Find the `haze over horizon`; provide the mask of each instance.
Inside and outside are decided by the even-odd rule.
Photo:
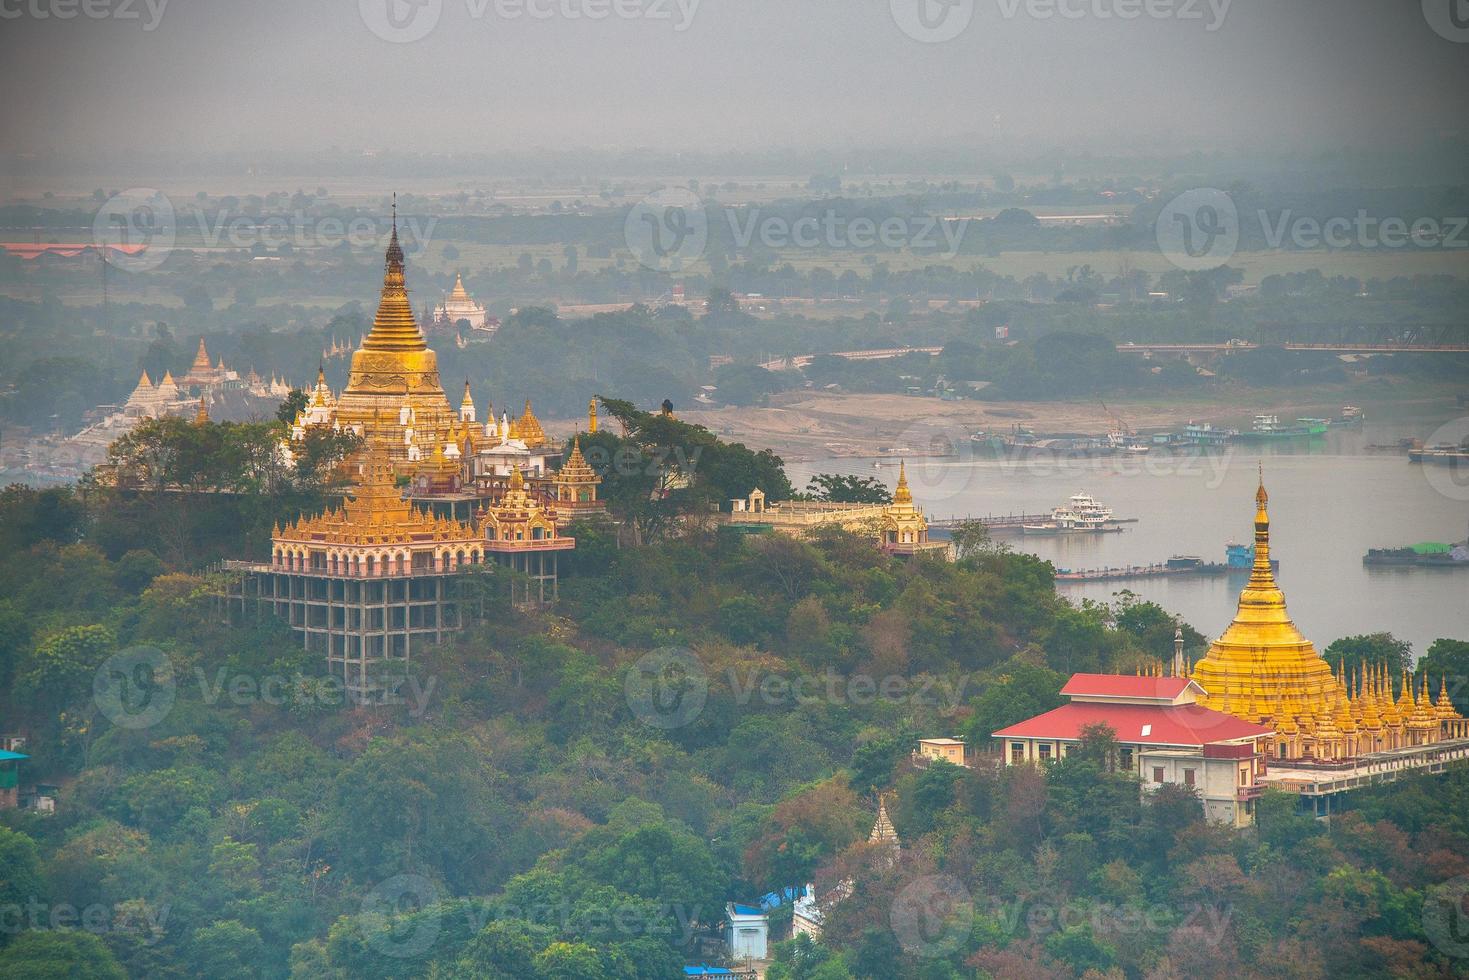
[[[904,32],[903,0],[854,4],[825,0],[619,0],[605,19],[589,20],[600,0],[372,0],[306,5],[269,0],[249,5],[205,0],[127,4],[137,17],[55,17],[65,0],[5,0],[0,79],[10,96],[0,109],[6,154],[67,155],[150,152],[192,156],[262,150],[310,153],[333,147],[477,154],[577,147],[698,152],[867,147],[955,146],[1014,149],[1057,146],[1106,153],[1245,149],[1294,152],[1340,146],[1382,151],[1461,132],[1462,92],[1469,90],[1469,48],[1434,31],[1418,4],[1301,2],[1288,4],[1182,0],[1160,7],[1171,16],[1118,19],[1130,0],[1063,0],[1076,17],[1044,16],[1045,0],[976,1],[971,22],[953,39],[928,44]],[[378,35],[419,24],[425,10],[433,27],[420,39],[397,44]],[[936,0],[913,0],[939,16],[947,9]]]

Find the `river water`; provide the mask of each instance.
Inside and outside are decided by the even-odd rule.
[[[1311,441],[1239,446],[1204,456],[1158,454],[1124,459],[1007,461],[986,457],[954,439],[958,452],[947,458],[909,460],[908,472],[915,499],[931,517],[1047,512],[1081,490],[1091,494],[1122,518],[1136,518],[1122,533],[1041,537],[1004,534],[998,539],[1070,569],[1149,564],[1186,554],[1222,563],[1227,541],[1251,542],[1255,491],[1261,468],[1270,497],[1273,557],[1282,563],[1278,576],[1294,621],[1319,649],[1342,636],[1385,631],[1411,642],[1417,656],[1438,636],[1469,640],[1469,569],[1367,568],[1360,560],[1370,547],[1401,547],[1423,541],[1463,541],[1469,533],[1469,470],[1412,465],[1404,455],[1372,453],[1365,447],[1408,436],[1445,438],[1444,419],[1408,419],[1338,430]],[[1231,622],[1243,579],[1234,575],[1173,577],[1059,584],[1064,596],[1108,602],[1123,588],[1162,605],[1212,639]],[[896,465],[844,457],[787,464],[793,484],[801,488],[813,472],[841,472],[896,480]],[[1459,419],[1449,429],[1469,428],[1469,420]]]

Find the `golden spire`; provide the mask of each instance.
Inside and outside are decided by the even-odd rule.
[[[589,434],[596,434],[598,430],[597,402],[594,396],[589,402],[588,414]]]
[[[1192,677],[1207,693],[1201,704],[1236,714],[1253,712],[1257,703],[1284,735],[1297,731],[1297,719],[1308,728],[1316,727],[1317,720],[1333,716],[1337,692],[1344,686],[1307,638],[1303,636],[1292,621],[1271,564],[1269,502],[1262,476],[1255,495],[1254,533],[1255,553],[1250,577],[1240,595],[1237,613],[1231,625],[1210,645],[1207,655],[1194,665]]]
[[[206,349],[204,337],[201,336],[194,361],[190,373],[197,371],[207,371],[211,370],[211,363]]]
[[[586,460],[579,447],[579,438],[574,436],[571,451],[558,472],[556,479],[558,483],[581,483],[600,482],[595,473]]]
[[[525,442],[528,447],[533,449],[545,446],[547,441],[545,433],[532,409],[531,400],[527,397],[523,415],[514,422],[512,436]]]
[[[462,274],[456,272],[456,279],[455,284],[451,292],[451,298],[455,300],[464,301],[468,301],[470,298],[468,293],[462,282]]]
[[[1435,714],[1442,719],[1458,719],[1459,714],[1448,694],[1446,684],[1446,676],[1441,676],[1441,684],[1439,696],[1435,706]]]
[[[372,329],[362,345],[363,349],[377,351],[419,351],[427,349],[426,341],[417,324],[408,299],[404,268],[404,254],[399,241],[396,223],[396,196],[394,195],[391,239],[386,252],[385,271],[379,306]]]
[[[893,498],[894,504],[912,504],[913,500],[906,476],[906,470],[905,459],[900,464],[900,472]]]
[[[461,406],[472,406],[473,404],[471,393],[471,385],[469,379],[466,378],[464,386],[464,392],[461,404]]]
[[[205,398],[202,394],[199,399],[198,408],[193,421],[194,426],[200,426],[210,423],[210,418],[206,404]]]

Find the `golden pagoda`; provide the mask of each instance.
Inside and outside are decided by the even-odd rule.
[[[369,450],[365,459],[357,461],[357,484],[341,506],[316,516],[303,517],[272,531],[273,566],[279,569],[355,577],[380,577],[430,571],[444,572],[484,561],[483,539],[468,523],[436,516],[404,499],[397,483],[394,467],[383,453]]]
[[[1417,698],[1407,674],[1395,699],[1391,674],[1385,665],[1360,664],[1354,678],[1344,669],[1339,677],[1292,622],[1270,562],[1268,500],[1262,476],[1256,495],[1255,555],[1250,577],[1241,594],[1235,619],[1192,670],[1191,677],[1206,692],[1197,703],[1275,729],[1273,755],[1281,759],[1339,760],[1386,749],[1428,744],[1446,737],[1461,737],[1463,722],[1427,702],[1427,689]]]
[[[563,463],[554,480],[557,508],[571,517],[586,516],[605,514],[605,503],[599,500],[597,495],[601,480],[582,454],[579,445],[579,437],[574,437],[570,454]]]
[[[347,386],[337,400],[332,419],[342,428],[362,433],[369,445],[386,452],[394,463],[409,463],[409,442],[404,435],[402,418],[405,408],[412,417],[413,441],[422,446],[445,446],[456,416],[441,385],[435,352],[429,349],[409,304],[404,271],[404,254],[398,239],[395,210],[392,231],[386,254],[385,271],[379,306],[371,330],[353,356]]]
[[[544,448],[548,443],[547,437],[539,421],[532,410],[531,400],[527,398],[522,416],[511,423],[510,436],[524,442],[528,448],[533,449]]]
[[[878,521],[880,547],[889,554],[909,556],[922,552],[948,552],[949,542],[929,540],[928,525],[921,509],[916,506],[906,476],[906,461],[900,463],[899,477],[894,492],[892,504],[885,506]]]

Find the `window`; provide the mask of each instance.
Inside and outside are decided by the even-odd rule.
[[[1184,781],[1184,786],[1191,787],[1195,786],[1195,770],[1190,768],[1183,770]]]
[[[1133,771],[1133,750],[1131,746],[1120,748],[1120,766],[1123,771]]]
[[[1011,746],[1011,760],[1012,764],[1017,764],[1024,761],[1025,749],[1024,743],[1020,742],[1013,742]]]
[[[1159,784],[1164,782],[1164,767],[1154,767],[1153,772],[1153,782]]]
[[[1046,762],[1051,761],[1051,755],[1052,747],[1049,743],[1045,743],[1038,746],[1038,756],[1041,761]]]
[[[1241,768],[1239,771],[1239,781],[1242,786],[1248,784],[1249,771],[1248,768]]]

